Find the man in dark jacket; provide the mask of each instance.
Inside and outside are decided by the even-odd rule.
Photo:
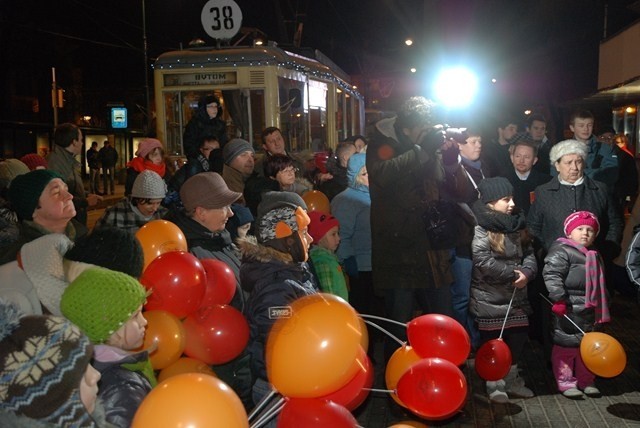
[[[376,292],[384,297],[387,317],[400,322],[409,322],[414,313],[414,300],[427,313],[451,314],[451,297],[449,287],[453,280],[450,261],[450,250],[434,250],[434,243],[428,239],[423,218],[428,203],[439,199],[439,183],[445,176],[438,152],[445,142],[444,133],[435,129],[433,115],[434,103],[422,97],[412,97],[404,103],[396,117],[381,120],[376,125],[376,133],[368,147],[366,163],[370,186],[371,205],[372,261],[373,282]],[[385,355],[388,359],[398,346],[392,341],[388,341],[385,347]],[[403,328],[389,327],[393,334],[404,340],[407,330]]]
[[[512,166],[509,171],[505,176],[513,186],[514,190],[513,198],[516,207],[522,210],[527,215],[532,202],[535,198],[535,189],[539,186],[546,183],[551,180],[551,176],[543,173],[532,167],[538,162],[537,153],[537,148],[535,142],[526,137],[513,144],[510,159]]]
[[[103,173],[103,188],[104,194],[109,194],[113,195],[115,190],[114,177],[115,179],[115,168],[118,158],[118,154],[115,148],[113,148],[108,140],[105,140],[102,147],[98,153],[98,158],[101,164]]]

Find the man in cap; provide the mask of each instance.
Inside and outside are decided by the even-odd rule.
[[[227,185],[232,190],[236,192],[243,193],[247,180],[252,176],[254,168],[255,162],[254,158],[255,152],[253,148],[249,142],[240,138],[236,138],[228,142],[223,149],[223,154],[224,164],[222,176]],[[240,203],[244,204],[244,198],[241,198]]]

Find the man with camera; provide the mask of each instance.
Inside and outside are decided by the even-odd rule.
[[[437,313],[451,315],[451,297],[449,286],[453,281],[450,262],[450,249],[444,249],[428,235],[424,215],[430,205],[440,200],[439,187],[445,176],[440,152],[454,144],[445,138],[445,132],[434,120],[434,103],[422,97],[412,97],[403,104],[396,117],[380,120],[375,127],[375,134],[368,147],[366,161],[370,184],[373,282],[376,293],[384,297],[386,316],[399,322],[409,322],[413,316],[417,305],[425,313]],[[398,346],[393,340],[385,342],[385,359],[389,358]],[[390,326],[389,330],[400,339],[406,340],[406,328]]]

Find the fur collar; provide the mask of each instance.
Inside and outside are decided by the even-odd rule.
[[[275,261],[287,264],[294,264],[292,257],[289,254],[281,252],[273,248],[262,245],[257,242],[257,237],[249,235],[247,237],[238,239],[237,242],[243,256],[243,260],[254,260],[263,263]]]

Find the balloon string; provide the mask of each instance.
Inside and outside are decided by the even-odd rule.
[[[517,289],[515,286],[507,309],[507,311],[502,326],[498,340],[499,339],[501,339],[503,334],[509,313],[510,309],[511,309],[515,294],[517,290]]]
[[[365,323],[374,327],[386,334],[395,341],[402,346],[406,345],[406,343],[395,336],[387,330],[370,321],[364,320],[363,319],[364,323]],[[407,325],[403,324],[401,324],[405,326]]]
[[[282,397],[276,401],[271,407],[266,409],[265,413],[260,416],[249,428],[259,428],[269,421],[272,418],[280,412],[283,408],[285,404],[285,399],[286,398]]]
[[[408,323],[404,323],[394,320],[378,316],[365,314],[359,314],[360,317],[364,318],[368,318],[380,320],[385,321],[399,325],[406,327]]]
[[[362,390],[370,391],[373,392],[392,393],[396,393],[396,390],[381,389],[371,388],[362,388]]]
[[[262,398],[258,404],[251,412],[248,417],[249,421],[256,416],[256,414],[262,410],[262,409],[271,399],[278,392],[274,389],[270,389],[272,390]]]
[[[565,314],[563,316],[575,326],[584,336],[585,334],[585,332],[572,320]],[[538,294],[545,300],[552,306],[553,306],[553,303],[545,296],[541,293]]]

